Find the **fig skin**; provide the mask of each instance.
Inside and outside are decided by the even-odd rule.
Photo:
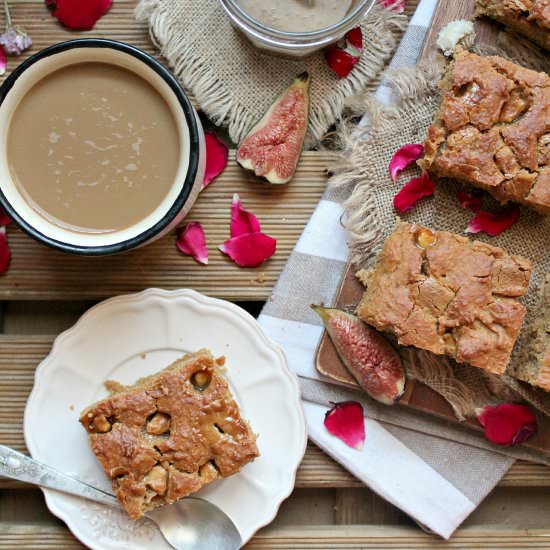
[[[335,308],[328,308],[312,305],[312,309],[320,316],[341,360],[347,369],[354,377],[362,388],[374,399],[384,404],[390,405],[396,402],[404,393],[406,382],[406,373],[399,355],[389,342],[377,331],[354,315]]]
[[[286,184],[293,178],[302,150],[308,124],[309,100],[309,86],[310,78],[308,73],[304,72],[294,79],[292,83],[276,100],[261,119],[250,131],[238,147],[236,161],[244,168],[265,179],[271,184]]]

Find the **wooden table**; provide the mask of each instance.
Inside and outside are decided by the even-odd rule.
[[[330,164],[330,154],[311,151],[303,156],[296,178],[289,186],[276,188],[258,184],[231,163],[222,176],[202,194],[189,218],[203,221],[211,250],[211,262],[207,269],[176,253],[173,234],[138,252],[107,259],[87,259],[55,253],[33,242],[13,226],[8,231],[13,257],[9,272],[0,279],[0,442],[24,451],[22,420],[26,398],[32,386],[35,366],[48,353],[54,335],[68,327],[94,302],[105,297],[155,286],[166,288],[190,287],[207,294],[245,303],[248,310],[257,313],[270,292],[298,237],[322,192],[326,181],[325,170]],[[550,468],[518,462],[481,506],[471,516],[448,543],[423,533],[407,516],[369,490],[317,448],[310,444],[298,473],[295,491],[282,506],[276,520],[254,537],[248,548],[477,548],[550,548]],[[53,549],[82,547],[62,523],[48,512],[40,490],[18,483],[0,479],[0,549],[28,548]],[[273,259],[257,270],[240,269],[215,251],[215,245],[227,238],[231,195],[238,191],[247,206],[260,217],[266,232],[278,238],[278,251]],[[14,0],[10,3],[15,24],[23,24],[34,40],[33,51],[83,33],[70,33],[58,27],[40,1]],[[112,12],[98,24],[93,35],[122,39],[154,54],[144,26],[136,23],[132,16],[134,0],[116,0]],[[440,0],[454,9],[467,11],[467,2]],[[438,18],[442,20],[450,16],[440,9]],[[8,68],[12,69],[20,60],[10,59]]]

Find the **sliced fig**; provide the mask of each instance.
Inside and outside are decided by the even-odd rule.
[[[384,404],[392,404],[400,398],[404,392],[406,380],[406,373],[400,358],[392,346],[381,334],[354,315],[335,308],[328,308],[312,305],[312,309],[320,316],[341,360],[348,370],[355,378],[359,384],[371,397]]]
[[[244,168],[252,171],[258,176],[263,177],[272,184],[286,184],[293,178],[302,149],[308,123],[309,97],[309,74],[305,72],[298,76],[269,109],[257,125],[255,125],[239,146],[237,153],[237,162]]]

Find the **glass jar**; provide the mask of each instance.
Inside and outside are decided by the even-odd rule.
[[[349,30],[358,25],[363,18],[370,12],[376,0],[357,0],[350,11],[342,20],[335,24],[318,30],[306,32],[286,32],[266,25],[248,15],[238,4],[236,0],[220,0],[221,4],[231,19],[234,26],[242,31],[249,40],[257,47],[273,53],[294,57],[302,57],[335,42],[344,36]]]

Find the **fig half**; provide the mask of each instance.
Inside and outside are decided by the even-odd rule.
[[[364,390],[374,399],[385,404],[393,404],[403,395],[406,381],[406,373],[399,355],[391,345],[381,334],[354,315],[335,308],[326,308],[312,305],[312,309],[320,316],[342,362]]]
[[[286,184],[293,178],[301,152],[308,125],[309,97],[309,83],[310,79],[308,73],[304,72],[294,79],[293,83],[281,94],[259,122],[252,129],[240,144],[237,153],[237,162],[244,168],[252,171],[258,176],[263,177],[269,182],[275,184]]]

